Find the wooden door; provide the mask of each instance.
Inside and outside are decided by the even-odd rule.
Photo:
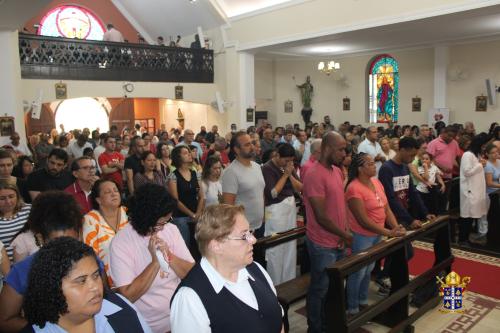
[[[49,133],[52,129],[56,128],[55,119],[54,113],[52,111],[48,103],[44,103],[41,110],[40,119],[33,119],[31,111],[25,115],[26,121],[26,132],[28,136],[38,133],[42,132],[43,133]]]
[[[113,124],[117,126],[119,133],[126,127],[132,130],[134,126],[134,117],[135,119],[134,110],[134,103],[133,99],[125,98],[107,98],[112,108],[109,117],[109,122],[110,128]]]

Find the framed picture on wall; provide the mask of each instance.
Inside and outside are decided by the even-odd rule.
[[[183,99],[183,86],[179,85],[175,86],[175,98],[176,100],[180,100]]]
[[[487,97],[482,95],[476,97],[476,111],[480,111],[483,112],[487,111]]]
[[[350,98],[346,97],[343,100],[343,111],[350,111]]]
[[[293,113],[293,101],[289,100],[286,100],[284,103],[284,112],[287,113]]]
[[[55,85],[55,89],[56,99],[66,99],[67,97],[67,85],[64,83],[56,83]]]
[[[421,110],[421,98],[417,96],[413,98],[412,99],[412,111],[415,112],[420,112]]]
[[[11,136],[13,133],[15,128],[14,125],[14,117],[0,117],[0,136]]]

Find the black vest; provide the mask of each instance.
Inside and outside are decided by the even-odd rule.
[[[254,262],[245,268],[255,280],[249,279],[248,280],[257,300],[259,310],[254,309],[240,300],[224,287],[223,287],[218,295],[214,289],[199,263],[197,263],[178,287],[172,298],[172,301],[180,287],[186,286],[194,290],[200,298],[208,315],[212,333],[225,333],[230,332],[247,333],[277,333],[281,331],[282,323],[281,309],[277,298],[260,269]]]
[[[113,329],[117,333],[126,333],[126,332],[143,333],[144,332],[138,317],[136,311],[131,307],[122,299],[113,292],[109,291],[104,291],[104,298],[110,302],[122,308],[121,310],[111,315],[106,316],[108,322]],[[31,325],[27,325],[20,333],[28,333],[35,332]]]

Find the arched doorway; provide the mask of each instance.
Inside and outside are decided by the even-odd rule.
[[[100,132],[103,133],[109,131],[109,118],[108,111],[96,99],[88,97],[84,97],[80,98],[75,98],[62,101],[58,106],[55,112],[55,123],[58,129],[62,123],[66,132],[75,129],[79,129],[88,128],[92,130],[99,128]]]

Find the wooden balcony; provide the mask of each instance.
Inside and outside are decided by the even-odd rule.
[[[173,82],[213,83],[214,75],[214,59],[213,50],[157,46],[155,45],[120,43],[41,36],[19,33],[19,47],[22,78],[36,79],[122,81]]]

